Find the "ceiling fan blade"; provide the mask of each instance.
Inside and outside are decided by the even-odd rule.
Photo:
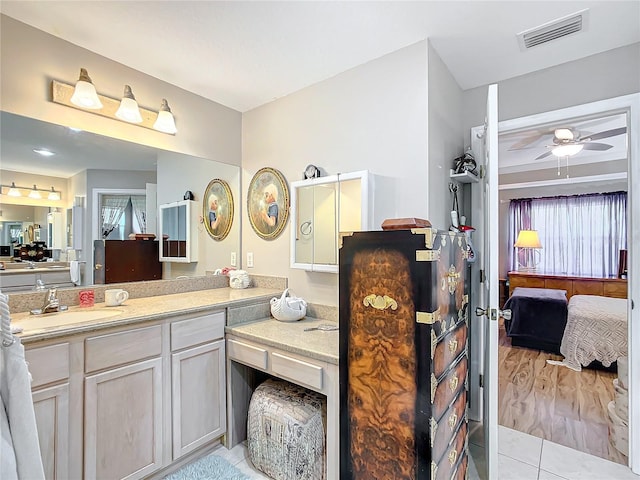
[[[583,145],[583,150],[587,150],[604,151],[613,148],[613,146],[608,144],[598,143],[592,142],[588,142],[584,144]]]
[[[622,127],[613,129],[605,131],[586,136],[589,140],[598,140],[615,136],[623,134],[627,132],[627,127]]]
[[[535,160],[538,160],[546,157],[552,154],[552,152],[550,151],[548,151],[544,153],[535,158]]]
[[[537,133],[526,137],[520,140],[509,147],[509,151],[522,149],[528,146],[539,139],[543,136],[549,133],[544,132],[542,133]]]

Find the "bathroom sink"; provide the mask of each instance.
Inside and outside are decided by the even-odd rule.
[[[56,327],[105,319],[121,314],[124,310],[109,308],[93,309],[89,308],[69,311],[30,316],[21,322],[15,322],[15,325],[22,327],[25,331],[52,327]]]

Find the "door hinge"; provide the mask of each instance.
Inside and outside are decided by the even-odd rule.
[[[482,268],[479,272],[480,278],[480,283],[484,283],[486,280],[485,272]]]
[[[484,378],[483,374],[480,374],[479,377],[479,387],[482,388],[484,387]]]

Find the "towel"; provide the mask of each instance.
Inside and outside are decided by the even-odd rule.
[[[30,377],[25,359],[24,348],[19,338],[15,337],[13,343],[9,344],[2,343],[0,350],[0,399],[9,427],[9,435],[13,446],[14,456],[11,455],[6,429],[3,424],[2,440],[0,445],[2,478],[4,479],[5,467],[8,472],[12,472],[15,463],[18,478],[23,479],[36,480],[45,479],[41,457],[31,390]],[[2,316],[2,323],[6,325],[9,318],[8,296],[0,294],[0,312]],[[8,458],[5,459],[5,452]],[[0,421],[4,422],[4,417]]]
[[[69,262],[70,270],[70,274],[71,282],[77,285],[80,283],[80,267],[79,262],[74,260],[74,261]]]

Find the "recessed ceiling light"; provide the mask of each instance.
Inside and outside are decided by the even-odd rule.
[[[55,153],[50,151],[46,149],[33,149],[34,152],[45,157],[49,157],[55,155]]]
[[[69,130],[75,133],[78,133],[83,131],[82,129],[73,127],[67,127]]]

